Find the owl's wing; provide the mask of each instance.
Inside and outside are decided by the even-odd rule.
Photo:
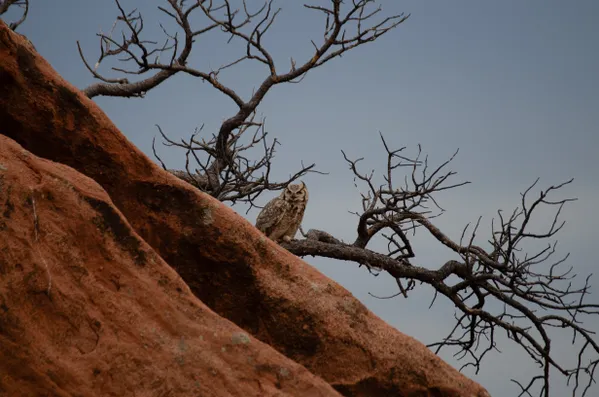
[[[258,216],[256,222],[256,227],[265,234],[269,236],[272,227],[278,223],[284,214],[286,209],[287,203],[283,200],[277,197],[267,203]]]

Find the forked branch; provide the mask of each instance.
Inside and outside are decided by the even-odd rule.
[[[274,182],[271,177],[272,163],[279,143],[276,138],[269,142],[264,120],[256,121],[254,114],[244,125],[232,133],[228,143],[227,151],[233,154],[233,162],[229,165],[220,157],[220,153],[216,149],[216,142],[217,138],[215,134],[208,138],[199,136],[203,131],[203,126],[195,130],[188,140],[175,141],[168,137],[158,125],[157,127],[165,146],[178,148],[185,151],[185,170],[168,170],[166,166],[157,153],[154,141],[152,146],[155,156],[165,169],[196,187],[221,201],[233,204],[242,203],[249,204],[248,211],[254,206],[254,202],[264,191],[276,191],[284,189],[288,184],[292,183],[308,173],[321,173],[314,169],[315,163],[304,167],[302,163],[298,170],[289,176],[286,180]],[[257,155],[259,150],[262,155]]]
[[[200,0],[187,2],[178,0],[166,0],[168,7],[158,7],[163,14],[174,22],[178,29],[178,33],[171,33],[161,25],[166,38],[163,44],[143,39],[144,18],[138,11],[126,12],[119,1],[115,0],[120,14],[109,33],[99,33],[100,43],[100,57],[93,68],[85,58],[79,45],[79,50],[84,63],[93,76],[102,81],[83,90],[90,98],[101,95],[131,97],[139,97],[177,73],[184,73],[198,78],[231,99],[238,107],[237,113],[224,121],[216,135],[215,148],[226,167],[233,167],[233,154],[229,151],[231,134],[242,126],[255,111],[267,93],[273,86],[302,78],[308,72],[358,46],[375,40],[396,27],[408,18],[402,14],[376,19],[381,10],[374,0],[360,0],[349,3],[338,0],[329,0],[329,7],[306,5],[304,6],[324,15],[326,22],[321,44],[314,43],[314,54],[300,64],[293,61],[290,68],[281,73],[272,55],[264,45],[263,38],[271,29],[280,10],[273,7],[273,0],[268,0],[252,12],[246,0],[235,2],[231,0],[212,1]],[[210,70],[197,69],[188,64],[194,43],[199,37],[215,29],[224,32],[229,38],[245,44],[245,52],[219,68]],[[224,69],[236,67],[251,61],[265,65],[267,73],[255,91],[248,99],[243,99],[234,89],[223,84],[219,79],[219,73]],[[112,67],[113,71],[123,75],[148,77],[132,82],[122,77],[117,78],[104,76],[97,71],[102,62],[111,57],[119,57],[126,67]],[[205,23],[197,27],[189,21],[197,14]],[[113,36],[117,25],[123,29],[118,40]]]
[[[0,0],[0,15],[6,14],[11,6],[15,6],[22,9],[22,13],[18,20],[9,23],[8,25],[11,30],[15,31],[26,19],[28,15],[29,7],[29,0]]]

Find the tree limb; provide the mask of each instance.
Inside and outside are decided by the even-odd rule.
[[[406,296],[417,281],[433,287],[436,296],[443,295],[456,306],[455,325],[446,338],[430,345],[437,353],[444,348],[457,348],[457,359],[467,359],[463,367],[473,366],[477,373],[485,356],[497,348],[495,337],[498,331],[502,331],[540,365],[541,373],[525,385],[514,380],[521,388],[521,395],[531,395],[536,389],[541,396],[550,397],[549,369],[555,369],[573,383],[573,396],[582,388],[583,397],[595,379],[595,371],[599,363],[599,345],[594,339],[594,331],[582,326],[583,317],[599,315],[599,305],[583,302],[590,292],[589,276],[580,287],[573,287],[575,275],[571,274],[572,267],[564,269],[563,265],[568,255],[555,259],[556,242],[548,242],[545,247],[531,253],[525,251],[530,241],[544,241],[554,238],[566,223],[559,220],[563,206],[576,199],[551,199],[553,194],[570,184],[572,180],[544,189],[533,199],[530,195],[538,180],[522,194],[520,204],[508,217],[498,210],[499,222],[492,221],[488,249],[475,245],[481,219],[474,225],[466,225],[458,242],[433,225],[432,219],[445,212],[434,197],[438,192],[462,186],[468,182],[450,182],[455,172],[444,170],[455,155],[437,167],[430,170],[428,158],[421,159],[421,148],[414,158],[401,154],[405,148],[391,150],[381,134],[381,140],[388,157],[382,185],[377,185],[375,172],[363,173],[359,168],[360,159],[352,160],[343,152],[353,176],[367,188],[362,195],[362,211],[354,213],[358,218],[355,241],[349,245],[323,231],[310,230],[304,239],[281,244],[297,256],[316,256],[354,262],[377,272],[385,272],[397,280],[401,295]],[[417,230],[428,234],[452,251],[461,260],[450,260],[437,267],[415,265],[418,256],[410,243]],[[582,340],[576,367],[566,367],[564,358],[553,353],[549,332],[556,329],[566,330]],[[544,231],[531,231],[533,214],[554,210],[551,221]],[[376,237],[387,242],[388,253],[384,254],[370,250],[368,246]],[[398,185],[394,173],[401,168],[411,170]],[[403,287],[401,280],[408,282],[408,289]]]
[[[0,0],[0,16],[6,13],[10,7],[14,5],[23,9],[23,12],[20,18],[16,21],[12,22],[8,24],[9,28],[14,31],[25,21],[28,15],[29,7],[29,0]]]

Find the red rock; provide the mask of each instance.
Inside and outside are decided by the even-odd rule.
[[[11,140],[0,134],[0,396],[258,396],[339,395],[326,382],[216,314],[196,298],[177,274],[135,232],[98,184],[68,167],[35,157]]]
[[[66,164],[95,180],[104,188],[138,234],[171,266],[178,272],[196,296],[213,310],[327,381],[343,394],[357,396],[429,395],[434,396],[488,396],[484,389],[441,360],[418,341],[397,331],[370,312],[346,290],[266,238],[234,211],[160,169],[124,137],[96,105],[64,80],[18,36],[0,24],[0,133],[11,137],[36,155]]]

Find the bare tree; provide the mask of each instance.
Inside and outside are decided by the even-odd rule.
[[[455,241],[435,226],[432,220],[444,211],[437,201],[440,192],[460,187],[468,182],[452,182],[455,172],[446,169],[453,158],[433,168],[419,149],[413,158],[404,154],[405,148],[391,149],[381,135],[387,161],[381,185],[377,185],[378,174],[361,172],[358,161],[343,155],[357,181],[366,188],[362,196],[363,209],[357,213],[357,237],[349,244],[321,230],[309,230],[303,238],[282,245],[297,256],[318,256],[354,262],[373,272],[385,272],[396,280],[400,294],[406,297],[418,282],[432,287],[436,296],[443,295],[456,306],[456,324],[446,338],[429,346],[438,352],[443,348],[457,348],[461,358],[477,371],[488,353],[497,349],[496,337],[499,330],[522,348],[541,368],[540,373],[526,384],[518,383],[522,395],[550,396],[550,369],[556,370],[572,382],[573,395],[585,395],[593,381],[599,358],[599,347],[582,321],[585,316],[599,314],[599,305],[585,303],[590,288],[588,277],[580,287],[574,287],[572,268],[563,268],[567,256],[555,260],[556,246],[553,240],[564,224],[559,218],[564,205],[573,199],[552,199],[553,195],[572,181],[542,190],[536,199],[529,197],[537,182],[522,194],[520,206],[508,213],[499,210],[488,234],[486,249],[477,244],[481,223],[466,226],[459,240]],[[203,128],[197,129],[188,140],[175,141],[157,127],[165,145],[183,149],[187,155],[185,171],[169,171],[222,201],[252,203],[263,191],[280,189],[314,169],[314,165],[303,166],[285,181],[272,183],[269,177],[277,141],[268,142],[264,120],[256,120],[256,110],[268,91],[278,84],[299,82],[310,71],[363,44],[374,41],[406,20],[408,16],[401,14],[384,17],[375,0],[328,0],[304,6],[324,17],[323,36],[308,59],[297,63],[292,57],[286,69],[277,64],[262,42],[280,11],[268,0],[257,9],[250,9],[246,1],[168,0],[158,9],[175,23],[176,33],[161,25],[165,38],[162,44],[143,38],[144,19],[139,11],[128,12],[115,0],[120,14],[109,33],[99,33],[100,54],[94,67],[87,61],[79,44],[79,52],[87,68],[99,82],[83,89],[90,98],[101,96],[140,97],[179,72],[196,77],[233,101],[238,110],[220,125],[219,130],[202,138]],[[188,64],[195,39],[212,31],[221,31],[232,41],[244,43],[245,52],[216,69],[200,70]],[[249,98],[245,99],[218,79],[223,70],[239,67],[248,62],[264,65],[266,75]],[[432,269],[419,264],[411,242],[417,232],[427,233],[455,254],[455,258]],[[555,330],[572,332],[579,347],[577,364],[569,369],[553,351],[550,334]],[[553,210],[547,231],[533,232],[532,214]],[[118,77],[103,75],[97,70],[107,59],[116,59],[124,65],[111,67]],[[548,242],[544,249],[526,254],[529,241]],[[376,239],[386,241],[387,250],[380,253],[369,248]],[[249,153],[256,147],[262,148],[262,155],[255,161]],[[205,21],[200,26],[190,23],[191,18]],[[401,170],[409,170],[405,175],[396,175]]]
[[[267,1],[253,12],[246,1],[238,1],[237,9],[231,0],[207,1],[166,0],[168,7],[158,7],[160,11],[173,20],[180,31],[172,34],[161,24],[166,40],[161,44],[141,38],[144,25],[143,16],[138,11],[126,12],[118,0],[116,4],[120,14],[109,33],[100,33],[100,54],[94,68],[87,62],[78,42],[79,52],[88,70],[101,81],[82,90],[91,98],[101,95],[111,96],[138,97],[177,73],[184,73],[199,78],[232,100],[238,106],[238,111],[222,123],[219,130],[208,139],[197,140],[195,132],[188,141],[174,142],[159,129],[167,145],[180,147],[186,150],[188,160],[192,157],[199,169],[189,170],[189,160],[184,171],[172,172],[220,200],[233,202],[244,201],[253,205],[253,200],[266,190],[278,190],[309,172],[313,172],[314,165],[302,166],[300,170],[283,182],[271,182],[269,178],[271,162],[278,141],[267,143],[263,121],[255,121],[255,110],[270,89],[278,84],[298,82],[310,71],[356,47],[376,39],[401,24],[408,17],[402,14],[376,20],[382,8],[374,8],[375,0],[354,1],[350,7],[343,7],[341,0],[332,0],[329,7],[304,5],[310,9],[325,16],[325,22],[322,43],[312,42],[314,49],[313,55],[300,64],[292,58],[288,67],[280,67],[263,44],[263,38],[275,21],[281,9],[274,9],[272,0]],[[195,39],[214,30],[220,30],[233,39],[245,44],[245,52],[217,69],[205,71],[194,68],[188,64]],[[231,88],[219,82],[219,74],[227,69],[239,66],[247,62],[256,62],[265,66],[267,74],[249,99],[244,99]],[[101,75],[97,70],[101,63],[110,57],[119,57],[125,67],[112,67],[113,71],[128,75],[148,77],[131,83],[127,78],[111,78]],[[250,161],[243,152],[257,145],[262,145],[264,156],[256,161]],[[206,23],[198,27],[192,26],[190,20],[198,12]],[[124,25],[119,39],[112,38],[116,25]],[[255,131],[248,143],[242,139],[250,127]]]
[[[14,31],[26,20],[28,14],[29,8],[29,0],[0,0],[0,15],[7,13],[9,9],[13,5],[23,9],[21,17],[16,21],[12,22],[8,24],[10,29]]]

